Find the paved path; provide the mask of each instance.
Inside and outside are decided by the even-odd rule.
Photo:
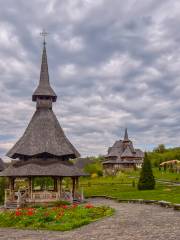
[[[97,222],[87,225],[75,230],[67,232],[34,231],[28,230],[0,229],[0,240],[71,240],[69,239],[78,240],[180,240],[180,212],[170,209],[166,209],[158,206],[139,204],[117,203],[113,201],[109,200],[101,199],[92,199],[91,202],[95,204],[104,204],[109,205],[116,209],[116,213],[113,217],[105,218]]]

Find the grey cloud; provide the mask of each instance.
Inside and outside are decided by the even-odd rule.
[[[82,154],[87,155],[104,154],[113,141],[122,137],[124,127],[128,127],[130,135],[137,145],[149,149],[160,143],[176,146],[180,144],[179,130],[180,114],[180,106],[179,93],[180,89],[179,74],[180,65],[179,28],[180,17],[179,16],[180,4],[177,0],[173,2],[166,0],[138,1],[128,0],[124,1],[112,0],[87,1],[81,0],[53,1],[13,1],[9,0],[5,2],[0,0],[1,5],[0,14],[0,88],[1,92],[0,125],[1,132],[0,141],[0,153],[4,155],[8,148],[12,144],[20,137],[28,123],[35,109],[35,105],[31,101],[31,95],[38,82],[40,69],[41,43],[39,32],[44,27],[50,32],[47,46],[51,84],[58,96],[58,101],[55,105],[54,109],[66,133]]]

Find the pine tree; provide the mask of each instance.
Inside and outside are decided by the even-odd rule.
[[[150,190],[155,188],[155,179],[153,175],[151,164],[151,163],[148,157],[147,153],[145,153],[144,161],[143,164],[138,184],[138,189],[141,190]]]

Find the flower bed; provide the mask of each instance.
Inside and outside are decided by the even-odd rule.
[[[97,207],[90,204],[82,205],[78,205],[74,204],[72,205],[65,205],[58,207],[48,208],[44,207],[36,208],[32,208],[16,209],[15,211],[11,210],[6,210],[0,213],[0,227],[24,228],[31,229],[39,229],[56,230],[61,231],[70,230],[81,226],[97,220],[103,217],[107,216],[111,216],[113,213],[113,209],[109,207],[105,206],[99,206]]]

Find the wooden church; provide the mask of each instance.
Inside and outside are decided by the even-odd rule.
[[[7,154],[7,156],[15,160],[10,165],[10,166],[0,173],[0,176],[7,177],[9,180],[9,185],[5,193],[5,206],[13,204],[20,206],[21,204],[41,202],[48,202],[60,200],[68,196],[63,192],[62,183],[63,178],[71,177],[71,193],[68,195],[71,200],[75,199],[78,186],[78,178],[86,174],[82,171],[74,166],[70,159],[76,158],[80,156],[79,153],[66,136],[52,109],[54,103],[58,99],[50,84],[49,78],[47,57],[46,50],[46,43],[44,39],[39,84],[32,96],[32,101],[36,102],[36,110],[28,126],[23,135],[10,150]],[[37,177],[41,178],[46,177],[50,177],[54,181],[53,189],[49,190],[45,189],[37,190],[34,187],[34,179]],[[26,189],[19,189],[15,188],[16,182],[21,179],[25,179],[27,183]]]
[[[123,140],[119,140],[114,143],[113,146],[108,149],[108,152],[106,156],[105,154],[105,160],[103,163],[103,167],[104,175],[114,175],[119,171],[123,169],[136,168],[141,168],[143,161],[144,157],[144,153],[139,149],[135,149],[131,140],[129,139],[128,134],[127,127],[125,130],[124,138]]]

